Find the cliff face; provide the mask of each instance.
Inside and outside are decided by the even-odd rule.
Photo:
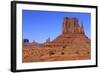
[[[84,34],[83,26],[80,26],[78,23],[78,19],[76,18],[69,18],[65,17],[63,20],[62,29],[63,29],[62,33],[65,34],[70,34],[68,33],[72,34],[70,33],[77,34]]]

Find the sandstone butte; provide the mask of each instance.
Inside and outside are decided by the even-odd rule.
[[[23,49],[22,54],[23,52],[22,59],[23,57],[22,61],[26,63],[29,62],[38,62],[53,61],[62,61],[67,60],[65,61],[74,60],[84,60],[91,59],[91,42],[90,38],[88,38],[85,34],[83,24],[79,24],[79,22],[77,18],[69,18],[65,17],[63,18],[62,27],[62,33],[53,40],[51,42],[49,38],[45,43],[39,44],[35,42],[31,43],[27,43],[23,42]]]

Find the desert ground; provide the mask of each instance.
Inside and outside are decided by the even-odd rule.
[[[82,60],[91,59],[90,53],[90,49],[84,48],[79,48],[81,49],[77,48],[63,47],[24,47],[23,50],[23,62],[41,62],[45,61],[43,62],[48,61],[57,61],[72,60]]]

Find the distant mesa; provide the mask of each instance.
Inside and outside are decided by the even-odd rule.
[[[50,38],[49,37],[46,41],[46,43],[50,42]]]
[[[27,39],[23,39],[24,44],[25,43],[29,43],[29,40]]]

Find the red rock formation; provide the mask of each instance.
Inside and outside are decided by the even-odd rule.
[[[76,18],[66,18],[66,16],[63,20],[63,27],[62,25],[63,29],[62,33],[64,34],[73,33],[77,34],[80,33],[84,33],[83,27],[81,27],[78,23],[78,19]]]
[[[76,18],[69,18],[65,17],[63,20],[62,29],[62,34],[57,37],[52,41],[48,43],[45,43],[46,46],[61,46],[65,45],[71,47],[69,46],[74,46],[81,47],[79,46],[83,47],[81,46],[85,47],[89,45],[90,45],[90,40],[85,34],[82,23],[81,26],[78,24],[78,19]]]

